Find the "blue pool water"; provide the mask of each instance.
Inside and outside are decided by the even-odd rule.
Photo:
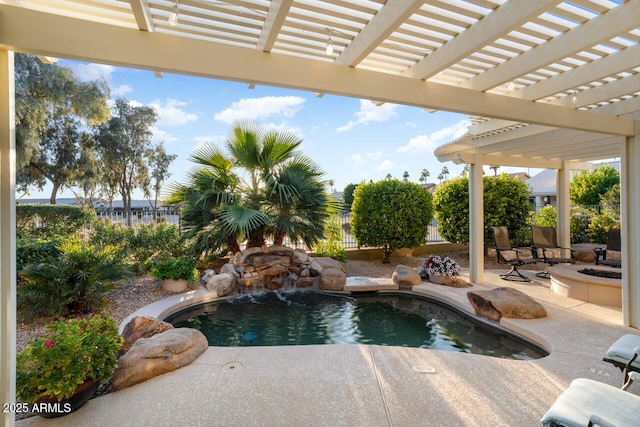
[[[417,297],[398,294],[373,294],[353,296],[307,291],[292,292],[268,292],[246,295],[204,304],[181,311],[166,319],[176,327],[189,327],[202,330],[211,346],[267,346],[323,344],[367,344],[424,348],[472,353],[511,359],[533,359],[547,356],[544,351],[502,331],[474,321],[446,308]]]

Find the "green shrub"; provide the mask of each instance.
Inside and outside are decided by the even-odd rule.
[[[346,260],[346,251],[341,242],[341,225],[335,216],[325,224],[325,230],[324,232],[326,241],[322,241],[316,244],[314,248],[314,251],[317,256],[325,257],[329,257],[337,260],[343,262]]]
[[[546,205],[538,210],[534,216],[532,220],[532,225],[544,227],[556,227],[557,221],[557,216],[555,207],[551,205]]]
[[[573,207],[570,216],[570,235],[571,243],[581,243],[590,238],[589,228],[593,213],[589,211],[584,212],[580,207]],[[557,221],[556,210],[552,205],[548,205],[538,210],[532,221],[532,225],[550,227],[556,227]]]
[[[48,262],[58,257],[60,253],[58,249],[59,240],[44,240],[33,237],[21,237],[16,240],[16,269],[18,272],[22,270],[26,264]]]
[[[41,316],[54,316],[97,311],[106,305],[106,293],[113,288],[113,281],[122,277],[129,273],[117,247],[111,246],[100,248],[91,247],[80,241],[66,241],[57,246],[60,253],[57,259],[37,264],[29,264],[21,271],[20,277],[24,281],[17,287],[17,296],[18,314],[27,321],[32,321]]]
[[[587,231],[589,238],[592,243],[607,243],[607,234],[609,229],[618,225],[618,223],[615,218],[606,213],[598,215],[593,215]]]
[[[425,243],[428,232],[428,226],[432,219],[432,195],[418,184],[396,180],[384,180],[375,183],[359,184],[354,191],[354,198],[351,214],[351,226],[352,232],[359,246],[368,246],[380,248],[383,253],[383,262],[389,262],[389,256],[395,249],[415,247]]]
[[[599,205],[601,196],[605,194],[613,187],[620,182],[619,172],[613,167],[609,165],[600,165],[591,171],[582,171],[578,174],[574,176],[570,184],[570,195],[571,203],[575,205],[588,206]]]
[[[507,174],[503,174],[497,177],[484,177],[483,181],[484,189],[483,197],[484,205],[484,243],[493,243],[492,226],[504,226],[508,228],[511,235],[526,239],[527,233],[525,229],[529,226],[529,213],[531,206],[529,199],[529,190],[526,184],[515,178],[509,178]],[[458,177],[437,186],[434,196],[433,202],[436,218],[438,222],[438,231],[441,237],[450,242],[469,243],[469,184],[468,177]]]
[[[37,237],[47,239],[58,237],[67,237],[72,236],[91,224],[95,217],[95,212],[91,209],[84,207],[61,205],[16,205],[16,233],[18,237]]]
[[[196,259],[189,257],[181,257],[179,258],[164,258],[154,261],[152,264],[150,272],[152,277],[162,280],[167,279],[178,280],[182,279],[191,282],[195,282],[198,277],[198,272],[196,268]]]
[[[119,244],[124,252],[125,257],[136,274],[144,274],[149,271],[153,258],[172,257],[178,257],[184,255],[186,246],[185,241],[177,226],[164,223],[156,224],[141,224],[131,228],[124,227],[120,224],[107,221],[98,221],[90,235],[90,239],[94,244],[105,245],[114,245]]]

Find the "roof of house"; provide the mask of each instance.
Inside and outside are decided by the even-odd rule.
[[[525,182],[530,186],[532,196],[547,196],[556,194],[556,169],[546,169],[532,177]],[[613,167],[619,171],[620,169],[620,161],[608,162],[594,163],[592,170],[599,166],[608,165]],[[571,173],[570,180],[574,177]]]

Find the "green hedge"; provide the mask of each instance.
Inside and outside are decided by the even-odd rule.
[[[72,236],[91,224],[95,217],[95,211],[89,208],[83,207],[64,205],[16,205],[16,229],[17,237],[32,237],[48,239],[56,237],[67,237]]]

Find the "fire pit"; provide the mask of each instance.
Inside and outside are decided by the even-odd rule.
[[[621,307],[622,303],[622,282],[620,274],[620,270],[604,266],[598,266],[599,269],[587,268],[583,265],[556,265],[548,269],[551,274],[551,288],[555,293],[572,298],[596,304],[617,307]]]
[[[589,268],[587,269],[578,270],[578,272],[584,274],[592,276],[607,278],[616,279],[622,279],[622,272],[594,269]]]

